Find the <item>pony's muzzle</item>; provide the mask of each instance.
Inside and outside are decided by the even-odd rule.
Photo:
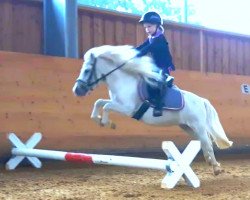
[[[89,90],[89,89],[86,83],[81,80],[77,80],[74,85],[72,89],[73,93],[77,96],[85,96]]]

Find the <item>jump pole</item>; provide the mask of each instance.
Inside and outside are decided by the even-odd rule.
[[[32,165],[36,168],[42,168],[42,163],[38,158],[57,160],[72,162],[80,162],[89,164],[108,165],[130,167],[158,170],[166,172],[166,175],[162,181],[161,187],[170,189],[174,188],[177,183],[182,176],[187,184],[192,187],[197,188],[200,186],[200,182],[198,178],[191,168],[190,165],[193,160],[200,150],[201,146],[199,141],[191,141],[186,148],[182,154],[179,151],[176,147],[173,142],[169,141],[164,141],[162,144],[162,148],[169,160],[145,158],[122,156],[95,154],[76,153],[60,151],[49,150],[39,149],[33,149],[39,143],[42,138],[42,133],[34,133],[25,144],[13,133],[9,133],[7,137],[10,142],[12,143],[13,147],[11,151],[12,157],[6,164],[6,170],[14,170],[21,161],[26,157]]]

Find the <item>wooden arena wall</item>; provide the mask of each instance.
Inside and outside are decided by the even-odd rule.
[[[83,61],[81,60],[20,53],[0,52],[0,161],[9,156],[11,146],[6,139],[6,134],[12,132],[16,133],[21,139],[25,140],[35,132],[42,132],[44,137],[39,147],[47,149],[74,150],[87,150],[92,149],[102,151],[113,149],[114,150],[140,151],[159,150],[163,140],[172,140],[179,145],[185,145],[191,138],[177,127],[154,127],[143,124],[135,120],[115,114],[111,114],[111,118],[117,125],[117,129],[113,130],[106,128],[97,126],[90,118],[90,116],[94,101],[99,98],[107,98],[107,91],[105,86],[100,86],[88,96],[81,98],[75,97],[72,93],[72,87],[79,72]],[[250,96],[242,94],[240,87],[242,83],[250,84],[250,76],[226,75],[210,73],[204,74],[182,70],[177,70],[174,74],[178,86],[185,90],[191,91],[210,100],[217,110],[223,126],[228,135],[228,137],[234,141],[234,147],[245,147],[250,144],[250,128],[249,124],[250,118],[249,112],[250,108]]]
[[[209,30],[202,27],[197,27],[170,22],[166,21],[165,26],[166,30],[165,33],[168,39],[175,64],[177,69],[191,70],[205,72],[213,72],[227,74],[250,75],[250,42],[250,37],[237,34],[232,34],[220,31]],[[9,51],[43,54],[43,4],[41,0],[0,0],[0,50]],[[143,41],[146,37],[143,28],[138,24],[139,16],[137,16],[115,12],[107,11],[84,7],[79,7],[78,11],[79,33],[79,58],[81,58],[84,52],[90,48],[106,44],[121,45],[126,44],[137,45]]]

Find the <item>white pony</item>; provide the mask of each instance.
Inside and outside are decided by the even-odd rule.
[[[90,49],[84,56],[84,62],[79,76],[73,88],[74,94],[78,96],[85,96],[89,91],[94,89],[99,83],[105,83],[109,90],[110,99],[99,99],[95,102],[91,117],[94,120],[100,125],[106,126],[110,124],[109,115],[110,110],[127,116],[132,117],[142,103],[138,93],[137,87],[142,76],[147,78],[160,79],[160,75],[154,71],[155,66],[150,57],[145,56],[140,58],[136,58],[137,51],[130,46],[110,46],[106,45]],[[147,124],[159,126],[163,126],[178,125],[185,131],[194,138],[200,141],[205,159],[213,168],[214,174],[217,175],[222,172],[220,165],[216,160],[213,149],[213,140],[220,149],[228,148],[233,144],[228,139],[220,122],[216,111],[209,101],[190,92],[181,90],[185,102],[185,106],[181,110],[175,111],[164,110],[162,117],[152,117],[153,109],[149,108],[140,120]]]

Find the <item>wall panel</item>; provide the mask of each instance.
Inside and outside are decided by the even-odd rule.
[[[43,12],[42,14],[43,7],[43,3],[35,1],[15,0],[2,0],[0,3],[0,50],[4,50],[18,52],[37,53],[41,54],[43,51]]]
[[[185,25],[169,22],[165,22],[165,35],[169,42],[170,49],[172,53],[176,67],[176,68],[181,69],[191,70],[205,72],[215,72],[229,74],[233,74],[250,75],[249,71],[250,65],[247,61],[249,56],[245,56],[246,52],[250,45],[250,37],[218,31],[193,26]],[[97,45],[112,44],[118,45],[127,44],[136,46],[145,40],[147,37],[143,28],[138,24],[139,16],[121,14],[119,13],[99,10],[91,9],[93,8],[79,7],[79,21],[86,16],[94,19],[100,17],[103,19],[104,28],[99,29],[103,31],[104,38],[109,38],[108,40],[104,39],[104,41],[100,39],[99,42],[91,43],[95,34],[91,35],[87,42],[88,46],[84,45],[83,38],[81,35],[80,40],[81,45],[79,50],[81,54],[87,50],[92,43],[92,47]],[[79,28],[82,35],[84,35],[85,26],[83,22]],[[114,38],[112,35],[113,26],[114,28]],[[96,24],[90,25],[90,28]],[[109,23],[105,24],[107,20]]]

